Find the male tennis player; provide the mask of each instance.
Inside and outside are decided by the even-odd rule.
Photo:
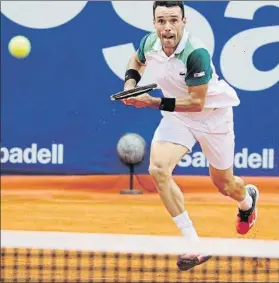
[[[208,51],[202,42],[184,30],[186,22],[183,1],[155,1],[153,6],[154,24],[156,32],[148,34],[142,39],[138,50],[130,59],[125,76],[125,90],[134,88],[140,80],[146,65],[152,70],[157,83],[163,92],[164,98],[157,98],[146,94],[121,100],[127,105],[132,105],[138,108],[147,107],[160,109],[163,117],[154,135],[152,142],[149,172],[153,178],[162,201],[182,234],[190,240],[199,240],[191,220],[184,206],[184,199],[183,194],[172,178],[172,173],[175,167],[182,157],[191,150],[195,143],[199,142],[203,152],[209,161],[209,170],[211,178],[214,184],[222,194],[238,202],[238,210],[236,222],[236,229],[239,234],[246,234],[252,227],[257,219],[256,205],[259,194],[258,189],[252,185],[246,185],[241,178],[234,176],[233,171],[234,151],[233,106],[239,105],[239,100],[235,91],[224,81],[218,79]],[[178,267],[182,270],[187,270],[208,260],[210,255],[191,255],[187,254],[180,257]]]

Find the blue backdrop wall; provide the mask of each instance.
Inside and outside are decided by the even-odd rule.
[[[120,137],[127,132],[137,133],[143,136],[148,145],[145,161],[136,169],[137,173],[148,173],[149,147],[154,130],[160,119],[160,112],[153,109],[138,109],[127,107],[118,102],[111,102],[108,96],[122,89],[124,72],[130,55],[137,47],[142,37],[152,29],[152,2],[94,2],[80,1],[55,3],[57,1],[24,3],[4,1],[1,5],[1,159],[2,173],[71,174],[123,174],[129,171],[122,165],[117,156],[116,145]],[[237,174],[279,176],[279,110],[279,5],[277,1],[237,2],[186,2],[185,7],[188,24],[187,29],[196,34],[207,44],[212,55],[218,74],[236,88],[242,104],[234,109],[236,138],[235,170]],[[175,174],[203,175],[208,173],[208,165],[197,144],[192,154],[185,156],[175,170]],[[29,57],[21,60],[11,56],[8,50],[9,39],[18,34],[26,36],[33,45]],[[152,74],[147,73],[141,84],[152,82]],[[154,95],[160,95],[160,90],[156,90]]]

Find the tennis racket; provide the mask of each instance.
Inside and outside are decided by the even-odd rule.
[[[138,87],[137,87],[133,89],[128,90],[119,92],[115,94],[110,96],[111,101],[112,100],[116,100],[125,99],[130,97],[134,97],[150,91],[151,91],[157,87],[157,84],[149,84],[149,85]]]

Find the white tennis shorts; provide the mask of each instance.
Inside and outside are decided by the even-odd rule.
[[[172,112],[174,113],[167,112],[163,113],[163,117],[154,134],[152,142],[160,141],[164,141],[179,144],[184,146],[191,152],[192,148],[198,141],[204,154],[207,158],[210,165],[217,169],[222,170],[228,169],[233,165],[234,159],[235,138],[234,134],[233,117],[233,112],[231,107],[228,108],[210,109],[206,110],[201,113],[191,113],[188,115]]]

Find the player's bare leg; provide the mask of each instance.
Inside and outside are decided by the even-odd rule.
[[[197,240],[198,238],[197,234],[193,226],[187,211],[185,210],[183,193],[174,181],[172,177],[172,173],[175,167],[181,158],[188,152],[187,148],[181,145],[168,142],[162,142],[158,141],[152,143],[151,149],[150,162],[149,172],[153,179],[161,199],[167,210],[169,212],[177,226],[180,230],[183,236],[187,237],[190,240]]]
[[[154,180],[157,189],[162,201],[182,234],[184,236],[193,241],[198,241],[199,238],[194,228],[191,220],[184,206],[184,197],[181,190],[172,178],[172,174],[173,170],[179,161],[188,151],[187,147],[167,142],[155,142],[152,144],[151,151],[150,166],[149,171]],[[185,271],[208,260],[212,256],[197,254],[194,255],[190,254],[185,254],[180,256],[177,263],[179,269]]]
[[[185,211],[184,204],[184,197],[181,191],[178,187],[172,188],[173,179],[172,178],[172,172],[176,165],[179,161],[189,150],[183,146],[167,142],[153,142],[151,148],[150,161],[149,172],[153,179],[156,187],[163,203],[168,211],[173,218]]]
[[[236,223],[236,229],[238,233],[242,234],[246,234],[254,225],[257,219],[257,201],[259,196],[259,192],[256,186],[249,184],[245,185],[244,180],[239,177],[233,175],[233,167],[229,168],[225,170],[220,170],[210,166],[210,175],[212,180],[214,184],[218,189],[220,193],[233,199],[237,201],[239,210],[238,211]]]

